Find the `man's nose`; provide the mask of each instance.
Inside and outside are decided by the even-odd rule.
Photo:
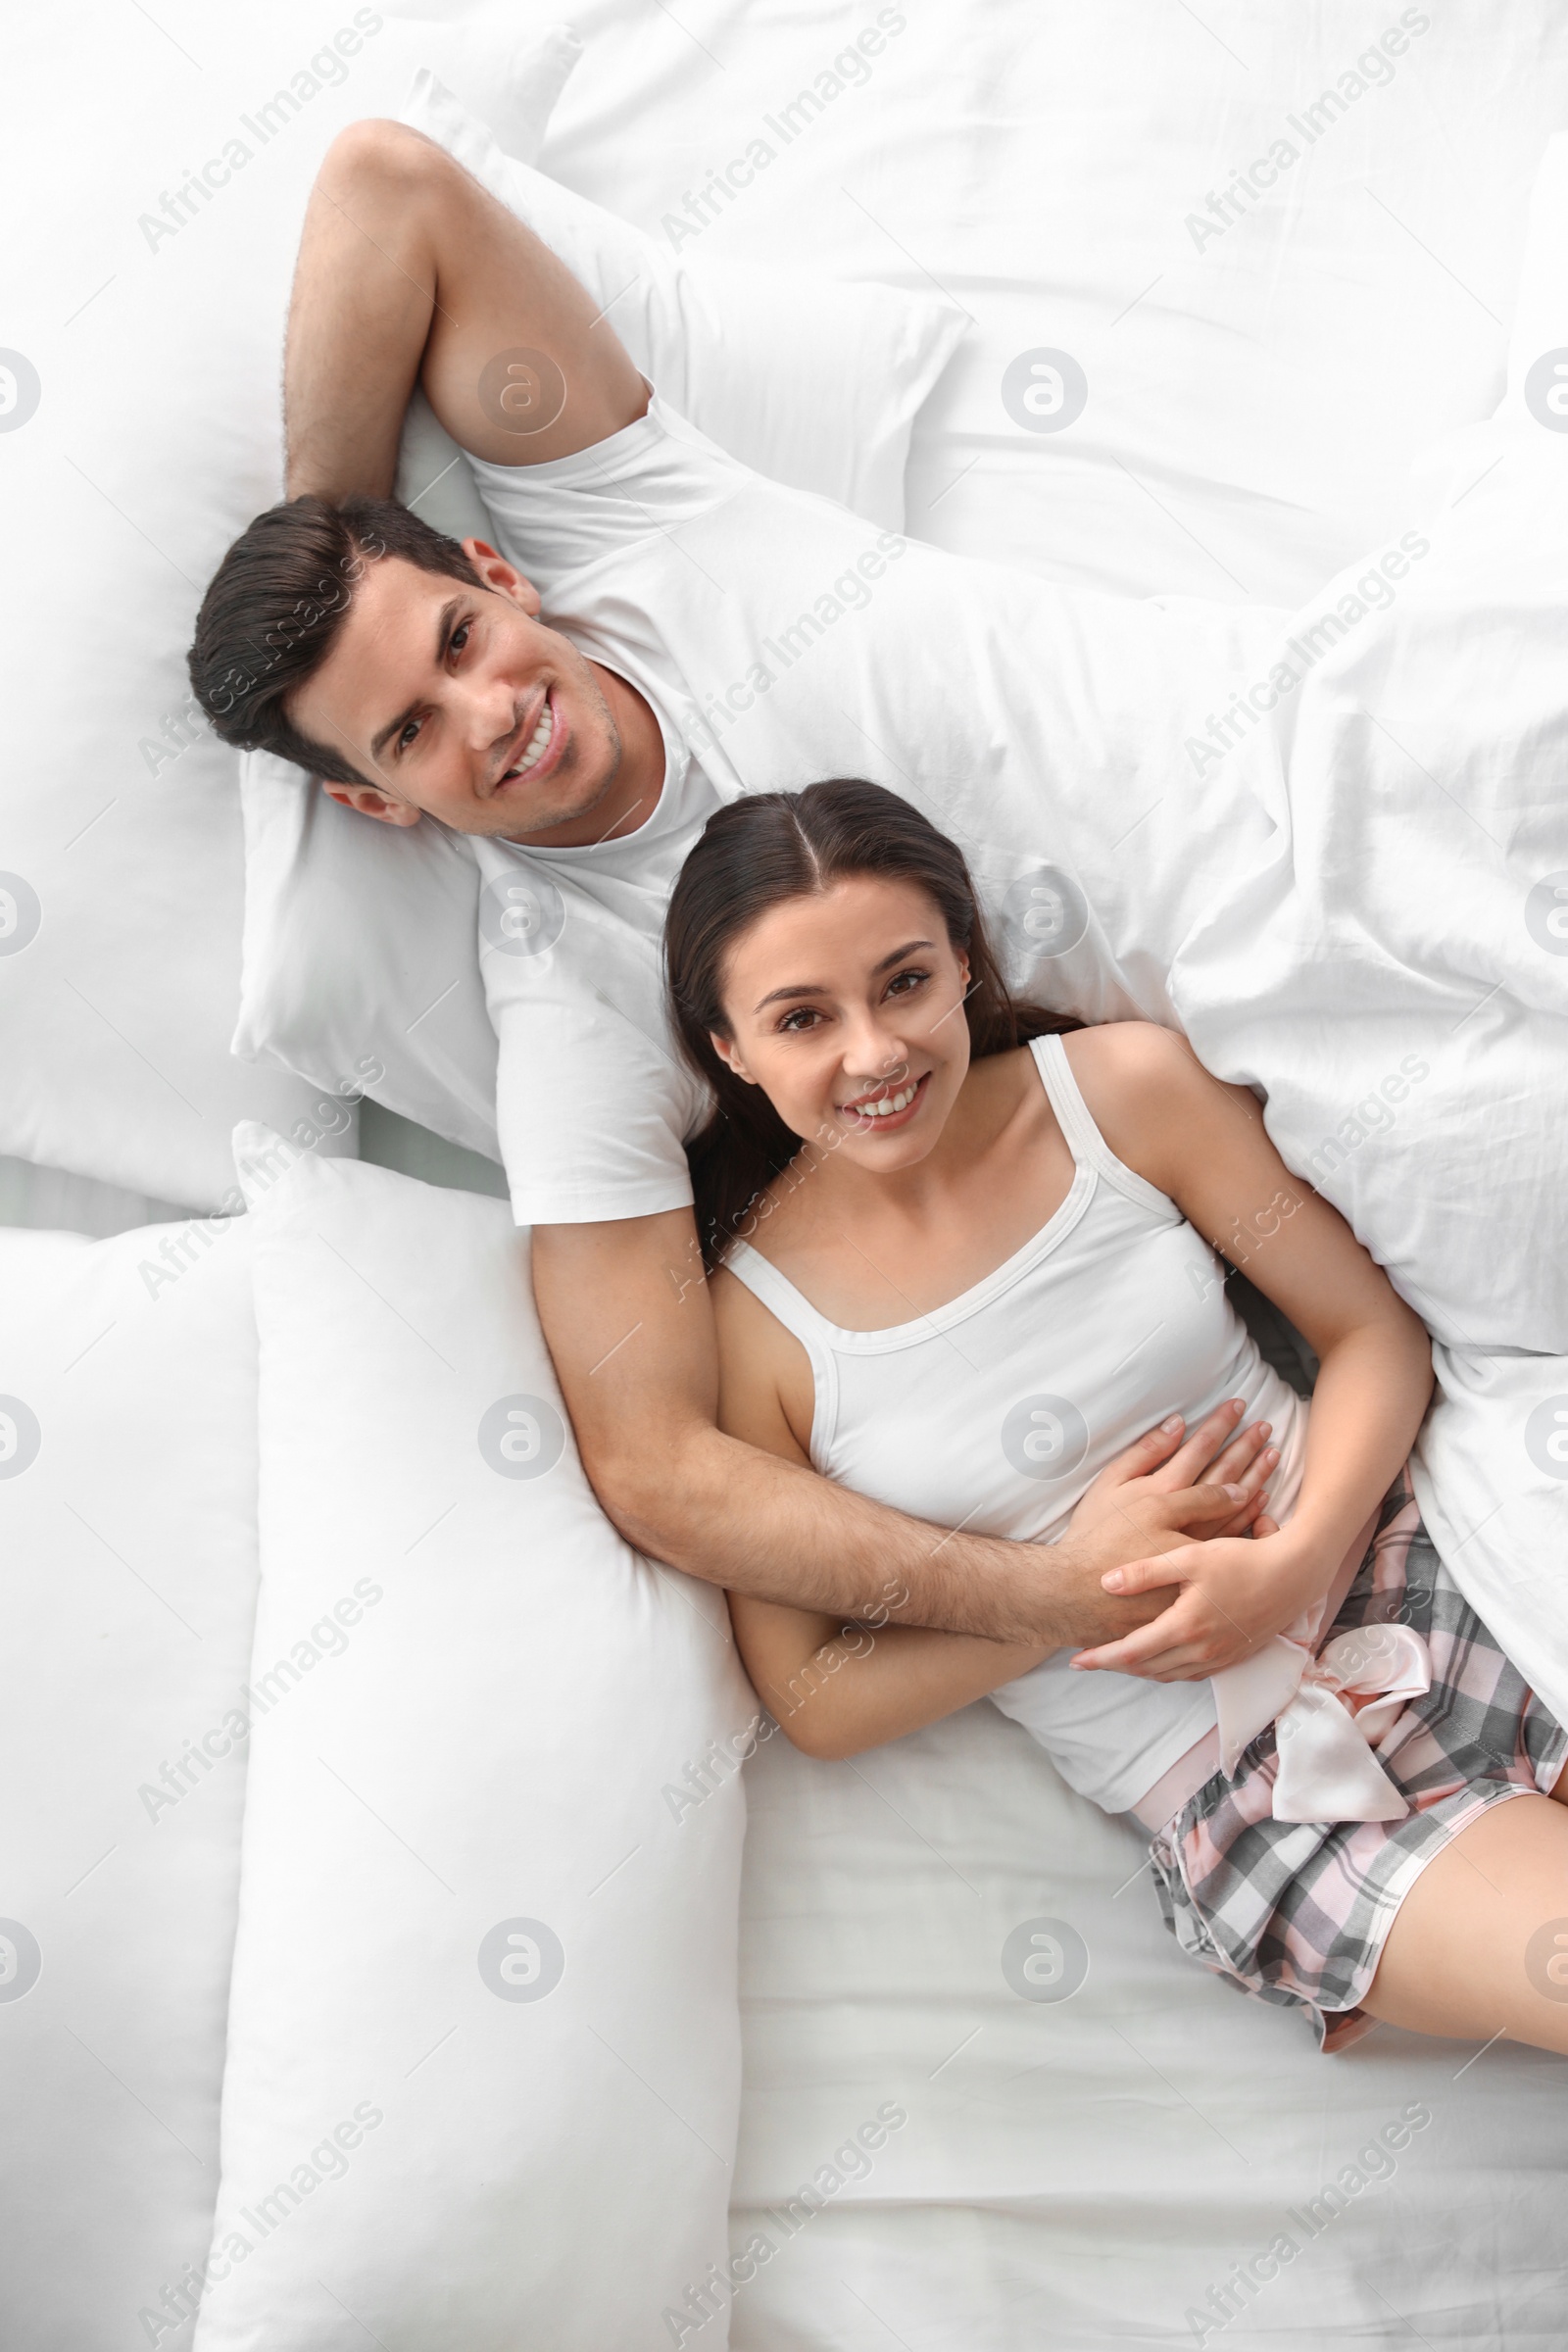
[[[517,723],[518,697],[512,683],[499,676],[469,681],[464,707],[463,735],[469,748],[476,753],[488,755],[497,752],[514,730]]]

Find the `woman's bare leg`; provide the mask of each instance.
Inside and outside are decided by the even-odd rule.
[[[1429,1864],[1399,1908],[1364,2008],[1371,2016],[1424,2034],[1485,2041],[1499,2034],[1568,2056],[1568,1776],[1566,1771],[1549,1797],[1527,1794],[1493,1807],[1467,1827]]]

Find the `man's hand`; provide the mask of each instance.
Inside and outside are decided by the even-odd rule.
[[[1231,1398],[1213,1410],[1187,1436],[1181,1416],[1173,1415],[1107,1463],[1084,1494],[1070,1519],[1067,1534],[1080,1557],[1104,1572],[1137,1561],[1151,1571],[1143,1581],[1113,1584],[1106,1577],[1103,1588],[1125,1595],[1152,1591],[1168,1580],[1156,1576],[1153,1555],[1168,1553],[1195,1538],[1204,1541],[1246,1534],[1261,1511],[1266,1480],[1279,1460],[1268,1423],[1238,1431],[1243,1401]]]
[[[1230,1526],[1247,1507],[1225,1485],[1243,1486],[1256,1451],[1251,1436],[1234,1440],[1234,1417],[1211,1416],[1184,1445],[1180,1428],[1153,1433],[1099,1478],[1079,1508],[1095,1524],[1048,1547],[932,1527],[858,1494],[788,1456],[720,1431],[714,1320],[689,1209],[599,1224],[535,1228],[531,1265],[538,1307],[590,1479],[609,1516],[639,1549],[736,1592],[855,1621],[903,1622],[1041,1647],[1114,1641],[1159,1613],[1170,1594],[1110,1595],[1100,1583],[1106,1568]],[[1192,1485],[1205,1462],[1222,1475],[1214,1488]]]

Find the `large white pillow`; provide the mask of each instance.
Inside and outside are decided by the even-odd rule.
[[[628,224],[513,158],[431,74],[420,74],[402,118],[439,142],[548,243],[608,309],[633,359],[670,404],[722,446],[775,479],[826,495],[895,529],[903,520],[903,478],[911,423],[960,338],[963,316],[937,298],[873,286],[847,289],[808,275],[678,259]],[[257,754],[243,761],[247,876],[242,1005],[233,1050],[246,1059],[276,1062],[323,1082],[372,1049],[385,1073],[369,1091],[393,1109],[495,1159],[500,1157],[494,1123],[496,1050],[476,966],[477,871],[464,843],[429,820],[395,837],[325,801],[287,761]],[[431,522],[457,536],[494,534],[463,453],[416,397],[404,437],[398,492]]]
[[[218,2123],[246,1756],[247,1679],[255,1596],[256,1359],[247,1219],[137,1229],[96,1244],[68,1233],[0,1233],[0,2201],[6,2239],[3,2336],[7,2345],[91,2352],[136,2343],[189,2344],[183,2278],[206,2255],[218,2178]]]
[[[1568,1355],[1483,1351],[1439,1345],[1433,1349],[1438,1389],[1412,1459],[1413,1482],[1425,1521],[1466,1596],[1560,1721],[1568,1721],[1568,1614],[1563,1605],[1564,1565],[1568,1557]]]
[[[455,36],[439,26],[395,24],[352,0],[298,0],[176,21],[99,0],[67,11],[33,11],[9,26],[3,179],[8,233],[6,320],[0,339],[0,479],[7,553],[0,617],[9,665],[5,776],[0,799],[0,1151],[165,1200],[213,1206],[233,1181],[227,1139],[236,1117],[258,1114],[286,1129],[310,1109],[296,1078],[235,1061],[228,1051],[238,988],[243,861],[233,756],[216,743],[191,705],[183,661],[201,593],[224,547],[280,483],[278,371],[285,305],[305,195],[326,143],[348,120],[395,112],[417,64],[445,61]],[[505,44],[535,103],[483,62],[501,28],[496,10],[465,25],[453,70],[493,93],[510,136],[533,138],[577,51],[570,37],[506,7]],[[61,129],[69,110],[71,169],[61,170]]]
[[[582,1476],[530,1302],[526,1251],[503,1203],[427,1188],[381,1169],[302,1157],[264,1194],[276,1145],[255,1127],[238,1137],[254,1209],[260,1377],[262,1591],[250,1686],[272,1700],[253,1732],[222,2118],[222,2179],[199,2352],[355,2352],[375,2337],[406,2352],[646,2352],[665,2339],[660,2313],[725,2257],[725,2216],[739,2093],[735,1953],[743,1804],[738,1772],[710,1753],[753,1717],[719,1594],[633,1555],[609,1529]]]

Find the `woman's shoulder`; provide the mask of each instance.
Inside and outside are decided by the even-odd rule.
[[[1146,1020],[1107,1021],[1064,1033],[1060,1041],[1076,1079],[1086,1074],[1104,1087],[1126,1084],[1180,1085],[1191,1070],[1202,1071],[1188,1041],[1178,1032]]]
[[[1203,1067],[1184,1034],[1145,1020],[1128,1020],[1097,1024],[1064,1034],[1060,1041],[1075,1081],[1088,1100],[1091,1089],[1109,1103],[1134,1105],[1152,1101],[1168,1109],[1209,1101],[1228,1090]]]
[[[1185,1035],[1152,1022],[1135,1020],[1100,1024],[1067,1034],[1061,1041],[1070,1071],[1090,1115],[1112,1152],[1126,1165],[1167,1195],[1191,1154],[1212,1150],[1216,1121],[1230,1119],[1232,1102],[1239,1098],[1255,1119],[1258,1105],[1247,1089],[1226,1085],[1204,1068]]]

